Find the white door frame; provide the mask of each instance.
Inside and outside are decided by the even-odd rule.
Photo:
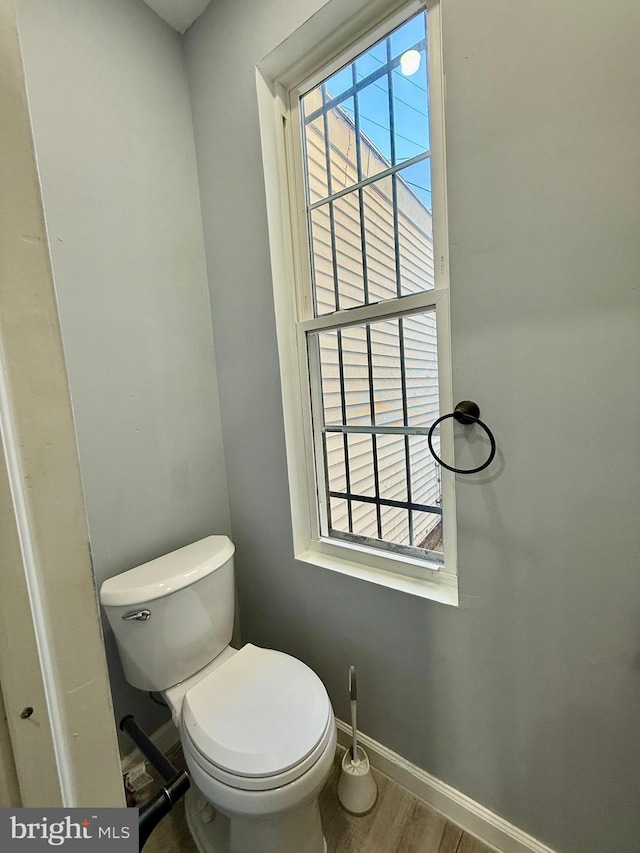
[[[0,0],[0,116],[0,184],[3,188],[0,215],[0,497],[0,680],[22,804],[26,806],[124,806],[120,763],[97,599],[94,585],[74,429],[37,168],[23,74],[14,0]]]

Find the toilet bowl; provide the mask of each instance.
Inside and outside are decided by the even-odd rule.
[[[163,694],[180,735],[187,766],[195,787],[186,798],[187,822],[200,852],[212,853],[324,853],[326,847],[321,827],[318,798],[331,769],[336,747],[336,727],[330,700],[320,679],[307,665],[288,654],[248,644],[238,650],[230,646],[234,606],[233,583],[233,545],[227,537],[213,536],[110,579],[101,587],[101,600],[115,634],[126,677],[135,686]]]
[[[332,709],[323,684],[313,671],[292,656],[248,644],[238,651],[228,647],[221,664],[217,660],[190,679],[162,693],[179,728],[188,770],[202,798],[199,806],[192,796],[187,803],[187,821],[200,851],[258,851],[270,853],[325,853],[317,799],[330,772],[336,748],[336,728]],[[208,802],[218,813],[205,808]]]

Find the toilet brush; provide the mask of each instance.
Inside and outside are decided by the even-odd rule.
[[[351,709],[352,739],[352,744],[345,752],[342,760],[341,773],[338,785],[338,799],[344,809],[354,815],[361,815],[370,811],[376,802],[377,794],[377,786],[372,774],[368,757],[364,749],[357,743],[357,688],[355,667],[351,666],[349,670],[349,689]]]

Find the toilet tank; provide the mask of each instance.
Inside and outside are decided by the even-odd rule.
[[[219,535],[206,538],[106,580],[100,589],[100,599],[114,633],[127,682],[145,691],[161,691],[180,682],[204,667],[228,646],[232,637],[234,614],[234,573],[233,564],[234,546],[229,537]]]

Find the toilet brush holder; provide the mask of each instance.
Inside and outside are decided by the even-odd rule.
[[[355,761],[352,756],[351,749],[347,749],[342,757],[341,773],[338,785],[338,799],[343,808],[348,812],[355,815],[362,815],[370,811],[375,804],[377,797],[377,786],[372,774],[368,757],[364,749],[358,744]]]
[[[349,690],[351,710],[352,738],[352,743],[343,756],[340,776],[337,793],[339,801],[344,809],[354,815],[363,815],[372,809],[377,799],[377,786],[372,774],[368,757],[364,749],[358,744],[357,727],[357,683],[355,666],[351,666],[349,670]]]

